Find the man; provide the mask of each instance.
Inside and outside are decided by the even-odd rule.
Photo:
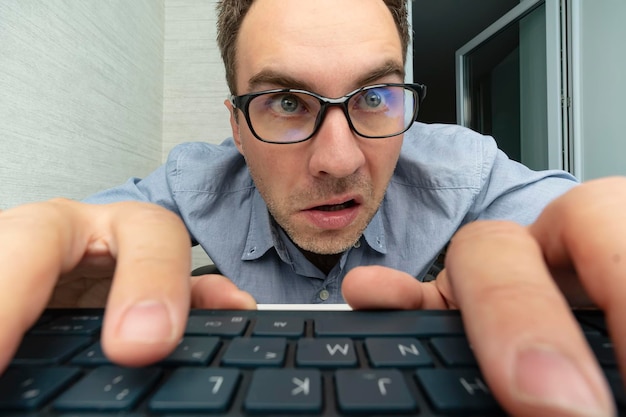
[[[121,364],[143,365],[167,356],[181,336],[188,308],[255,308],[256,302],[347,302],[355,308],[460,308],[482,370],[495,395],[511,414],[523,416],[613,415],[609,391],[569,310],[569,303],[580,306],[597,305],[606,311],[619,359],[624,363],[626,333],[618,323],[624,315],[626,237],[626,180],[614,178],[576,186],[572,178],[561,172],[534,173],[505,159],[488,139],[456,127],[416,125],[410,129],[413,104],[420,103],[421,87],[402,85],[407,36],[403,1],[355,0],[302,2],[225,0],[220,6],[220,42],[234,99],[228,101],[234,140],[219,147],[199,144],[177,147],[164,167],[142,181],[136,180],[88,199],[94,205],[61,200],[20,207],[0,214],[0,370],[6,366],[22,335],[47,305],[107,305],[102,342],[109,357]],[[225,276],[210,275],[189,279],[189,241],[201,242]],[[420,282],[429,266],[454,233],[446,257],[446,268],[433,282]],[[38,254],[25,260],[23,253]]]

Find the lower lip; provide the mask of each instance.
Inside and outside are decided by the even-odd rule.
[[[359,205],[354,205],[356,206],[336,211],[307,210],[303,212],[310,222],[318,228],[325,230],[339,230],[348,227],[356,218],[359,212]]]

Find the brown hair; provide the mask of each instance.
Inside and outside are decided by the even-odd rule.
[[[237,35],[242,24],[243,20],[254,0],[219,0],[217,4],[217,41],[225,67],[227,83],[232,94],[237,94],[236,87],[236,47]],[[407,49],[410,40],[408,14],[406,0],[383,0],[394,18],[400,36],[403,52],[403,61],[406,60]]]

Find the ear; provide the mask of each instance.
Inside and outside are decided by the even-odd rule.
[[[224,103],[228,110],[230,114],[230,121],[232,133],[235,144],[242,155],[243,155],[243,150],[241,142],[240,129],[239,124],[235,117],[235,112],[237,111],[229,100],[225,100]],[[239,121],[242,115],[239,115]]]

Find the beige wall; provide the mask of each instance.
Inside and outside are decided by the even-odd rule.
[[[57,196],[81,198],[103,188],[119,183],[131,176],[142,176],[154,169],[162,160],[163,43],[164,9],[162,0],[88,0],[82,1],[44,0],[1,0],[0,9],[0,209]]]
[[[214,143],[219,143],[231,135],[228,113],[223,103],[228,94],[222,61],[215,41],[216,35],[215,1],[191,0],[165,0],[163,127],[162,145],[164,161],[172,147],[179,143],[191,141],[204,141]],[[193,249],[193,268],[212,262],[199,246]]]
[[[216,32],[215,1],[189,0],[165,0],[164,79],[163,124],[163,153],[164,159],[172,147],[181,142],[194,141],[205,141],[213,143],[219,143],[231,135],[228,113],[223,103],[228,96],[228,89],[226,85],[223,64],[215,42]]]
[[[218,143],[230,135],[228,115],[223,103],[228,94],[221,59],[215,43],[215,0],[0,0],[0,209],[61,196],[79,200],[94,192],[120,184],[130,177],[143,177],[162,163],[173,146],[185,141],[205,141]],[[194,249],[194,267],[210,262],[201,249]]]

